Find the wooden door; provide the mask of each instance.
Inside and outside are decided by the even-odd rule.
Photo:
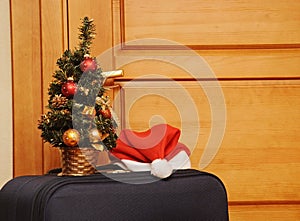
[[[115,0],[113,6],[114,42],[116,47],[114,51],[116,68],[124,68],[125,76],[119,81],[122,93],[120,105],[123,127],[139,130],[145,130],[154,123],[165,122],[182,129],[184,141],[191,144],[192,153],[191,158],[193,168],[200,169],[216,174],[223,180],[228,192],[230,216],[231,220],[294,220],[300,218],[300,151],[299,147],[300,105],[299,99],[300,93],[300,4],[295,1],[224,1],[212,0],[208,1],[178,0],[153,1],[149,4],[136,0]],[[189,51],[202,58],[202,65],[191,64],[197,70],[189,69]],[[224,133],[220,143],[218,137],[213,135],[213,129],[220,129],[224,127]],[[196,142],[192,142],[195,138],[195,130],[199,131]],[[210,156],[208,161],[203,160],[203,155]],[[212,149],[219,145],[218,150]],[[194,71],[198,74],[190,75]],[[218,94],[221,88],[222,95]],[[157,77],[157,74],[165,77]]]

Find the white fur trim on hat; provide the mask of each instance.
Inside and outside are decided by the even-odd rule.
[[[160,165],[156,165],[157,163],[153,163],[155,160],[155,162],[159,159],[154,160],[152,163],[146,163],[123,159],[119,162],[114,162],[122,168],[126,170],[137,172],[144,171],[151,171],[152,175],[156,176],[160,174],[153,171],[161,170],[156,167],[164,167],[164,164]],[[168,165],[166,168],[170,168],[168,167],[171,166],[171,172],[172,174],[172,170],[183,169],[187,169],[191,168],[191,163],[189,157],[185,151],[180,151],[180,152],[173,157],[173,158],[168,161],[165,159],[163,160],[167,161]],[[168,174],[170,173],[165,173]],[[167,177],[162,177],[165,178]]]
[[[168,161],[172,166],[173,169],[190,169],[191,167],[191,163],[189,157],[185,151],[181,151],[177,154],[174,157]]]

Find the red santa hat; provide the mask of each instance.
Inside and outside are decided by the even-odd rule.
[[[120,160],[125,165],[126,169],[133,171],[151,171],[151,174],[160,178],[165,178],[171,175],[174,169],[183,169],[190,168],[190,162],[189,158],[190,152],[188,148],[183,144],[178,142],[180,135],[180,130],[167,124],[159,124],[146,131],[140,132],[136,132],[128,129],[122,130],[117,141],[117,146],[111,150],[111,154]]]

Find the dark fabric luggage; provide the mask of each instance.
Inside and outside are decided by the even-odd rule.
[[[54,175],[32,176],[25,176],[14,178],[5,185],[0,192],[0,219],[4,221],[11,221],[15,220],[22,221],[68,221],[135,220],[156,220],[154,221],[164,220],[168,221],[175,220],[228,220],[228,208],[226,190],[221,180],[216,176],[212,174],[191,169],[175,171],[169,178],[161,180],[152,176],[147,172],[113,173],[101,173],[84,177],[61,177]]]

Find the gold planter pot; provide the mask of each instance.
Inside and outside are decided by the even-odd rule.
[[[61,151],[61,157],[62,171],[63,172],[58,175],[67,176],[83,176],[90,175],[96,173],[96,168],[98,157],[99,151],[98,151],[93,148],[62,148]]]

